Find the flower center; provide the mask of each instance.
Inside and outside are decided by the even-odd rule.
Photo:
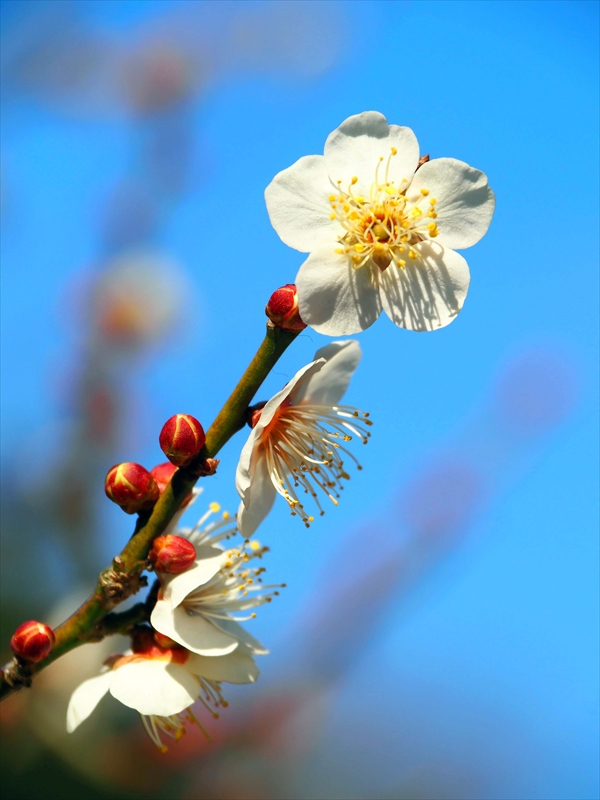
[[[371,434],[366,430],[372,423],[367,414],[348,406],[327,406],[306,404],[292,405],[288,403],[282,405],[273,421],[262,433],[260,444],[264,450],[269,474],[275,489],[288,502],[293,516],[297,514],[308,528],[315,518],[308,514],[298,496],[297,489],[302,488],[304,493],[312,497],[321,515],[325,513],[319,501],[319,492],[324,493],[336,506],[343,486],[342,481],[350,478],[345,469],[341,453],[355,461],[358,469],[363,469],[356,459],[339,441],[348,442],[356,435],[366,444]]]
[[[388,179],[391,160],[397,155],[397,149],[392,147],[386,163],[384,176],[380,175],[384,158],[380,157],[375,172],[375,179],[371,185],[368,198],[354,193],[353,188],[358,181],[358,177],[353,177],[347,189],[343,191],[340,180],[335,188],[338,193],[329,196],[332,211],[329,218],[339,221],[344,231],[339,238],[340,246],[335,252],[346,255],[351,267],[357,270],[368,263],[373,263],[383,271],[393,262],[399,269],[404,269],[408,259],[416,260],[420,256],[415,247],[419,242],[435,238],[439,232],[435,220],[437,216],[435,198],[429,197],[429,190],[421,188],[421,199],[417,202],[409,200],[405,195],[409,182],[404,178],[399,186]]]

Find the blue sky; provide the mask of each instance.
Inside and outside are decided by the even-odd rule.
[[[392,2],[334,3],[342,46],[331,69],[311,79],[233,72],[213,85],[192,111],[201,179],[176,203],[159,245],[182,265],[190,287],[183,335],[135,372],[136,395],[144,401],[139,435],[121,460],[158,461],[157,432],[167,416],[182,410],[210,423],[262,335],[264,303],[274,287],[293,280],[303,256],[283,245],[269,224],[262,193],[274,174],[305,154],[321,152],[326,136],[348,115],[372,108],[415,131],[423,152],[462,159],[487,173],[498,205],[488,236],[466,253],[473,277],[465,307],[452,326],[426,336],[397,329],[384,318],[359,337],[365,356],[348,394],[348,402],[370,411],[376,423],[372,443],[359,454],[366,469],[353,479],[342,505],[307,533],[298,530],[279,507],[259,534],[273,549],[270,574],[291,584],[284,599],[260,615],[260,633],[275,647],[321,574],[320,569],[350,528],[391,507],[393,495],[444,445],[467,447],[461,437],[478,436],[477,418],[499,373],[522,352],[541,347],[556,354],[577,375],[577,401],[565,419],[500,472],[494,498],[458,553],[419,589],[401,616],[391,607],[376,644],[354,669],[356,682],[380,671],[382,690],[409,691],[427,678],[449,697],[468,695],[467,705],[490,704],[492,718],[502,711],[525,736],[534,761],[492,781],[489,797],[586,798],[597,796],[598,610],[597,481],[598,245],[597,2]],[[10,96],[3,112],[2,343],[4,458],[16,444],[16,426],[40,428],[59,416],[51,376],[78,348],[61,319],[65,286],[97,259],[97,214],[100,200],[131,163],[137,144],[124,117],[84,118],[27,98]],[[120,35],[177,7],[176,3],[80,3],[85,17],[109,35]],[[278,389],[326,340],[308,330],[285,355],[260,396]],[[209,492],[231,509],[236,505],[233,477],[242,435],[224,448],[222,466]],[[403,731],[373,688],[378,729],[401,742]],[[106,555],[126,535],[127,523],[111,508],[105,518],[114,532]],[[4,36],[9,38],[23,10],[3,2]],[[335,757],[335,736],[330,730],[327,746]],[[241,4],[226,6],[226,15],[238,14]],[[352,703],[351,687],[339,708]]]

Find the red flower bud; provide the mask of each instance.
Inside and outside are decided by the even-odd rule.
[[[159,445],[169,460],[178,467],[188,465],[205,445],[205,434],[200,422],[191,415],[183,414],[176,414],[169,419],[162,428],[159,439]]]
[[[177,468],[175,465],[170,462],[164,462],[154,467],[151,472],[158,486],[160,494],[162,494]],[[193,498],[193,494],[190,492],[182,502],[179,508],[184,508],[190,503]]]
[[[37,662],[45,658],[51,651],[55,642],[55,635],[52,629],[48,626],[42,623],[35,621],[28,621],[18,627],[12,637],[10,643],[10,647],[15,654],[25,660],[33,662]]]
[[[271,296],[266,306],[265,313],[275,325],[285,330],[294,331],[300,331],[306,328],[306,324],[301,320],[298,308],[298,301],[297,292],[295,284],[287,284],[274,292]]]
[[[157,465],[150,471],[158,486],[160,494],[162,494],[177,468],[175,465],[170,462],[164,462]]]
[[[120,506],[126,513],[131,514],[151,509],[159,497],[159,488],[153,476],[141,465],[131,462],[127,462],[113,466],[107,474],[105,481],[105,492],[108,498]]]
[[[194,562],[196,558],[196,551],[194,545],[185,538],[171,534],[165,534],[157,537],[154,541],[149,557],[154,566],[157,571],[166,572],[172,574],[178,574],[188,569]]]

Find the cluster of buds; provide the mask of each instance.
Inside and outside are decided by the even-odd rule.
[[[286,284],[275,291],[271,296],[266,306],[265,313],[274,325],[285,330],[298,332],[306,328],[306,324],[302,320],[299,313],[297,292],[295,284]]]
[[[105,481],[105,492],[108,498],[117,504],[128,514],[141,513],[150,511],[170,481],[177,467],[188,466],[201,451],[205,443],[205,434],[200,422],[191,415],[177,413],[166,422],[160,433],[159,442],[162,449],[169,461],[155,466],[150,472],[139,463],[125,462],[114,466],[108,471]],[[191,494],[183,500],[182,507],[191,501]]]
[[[26,661],[35,663],[42,660],[47,657],[53,648],[55,641],[55,635],[52,629],[48,626],[42,623],[32,620],[24,623],[17,628],[12,637],[10,643],[10,647],[15,655]]]

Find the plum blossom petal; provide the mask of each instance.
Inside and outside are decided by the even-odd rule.
[[[457,252],[429,242],[423,242],[413,247],[419,256],[403,270],[390,265],[380,277],[382,291],[381,295],[385,312],[396,325],[417,332],[429,331],[446,326],[455,318],[461,309],[468,291],[470,275],[466,260]]]
[[[237,648],[238,642],[236,638],[217,628],[201,614],[192,614],[182,605],[173,608],[169,602],[158,600],[151,615],[151,623],[158,631],[194,653],[200,654],[208,657],[216,657],[226,655]]]
[[[236,650],[228,655],[217,658],[207,658],[200,655],[191,655],[186,666],[191,672],[209,680],[223,681],[236,684],[254,683],[259,675],[259,669],[250,655],[240,650]]]
[[[252,536],[269,513],[275,500],[276,492],[271,480],[266,458],[263,452],[257,459],[250,480],[250,488],[240,504],[237,519],[239,530],[246,539]]]
[[[324,358],[325,362],[319,370],[312,373],[290,396],[294,404],[307,403],[325,405],[332,405],[337,404],[347,390],[351,379],[359,364],[362,354],[360,346],[356,340],[335,341],[319,349],[315,355],[315,360]]]
[[[110,686],[110,693],[120,702],[144,715],[157,715],[165,717],[177,714],[191,705],[199,695],[200,685],[198,680],[185,666],[158,659],[142,658],[126,664],[113,671]]]
[[[246,493],[251,485],[252,471],[252,467],[251,463],[253,459],[256,460],[254,444],[256,437],[253,430],[242,449],[236,471],[235,482],[237,490],[241,497],[245,497]]]
[[[374,179],[376,169],[383,158],[381,179],[387,166],[388,170],[387,180],[395,182],[396,186],[408,187],[418,165],[419,157],[419,146],[414,132],[409,128],[389,124],[384,116],[378,112],[370,111],[349,117],[335,130],[327,138],[324,149],[325,160],[330,177],[335,184],[339,180],[344,191],[351,182],[355,175],[358,179],[355,185],[357,193],[367,196]],[[392,148],[397,150],[396,156],[387,164]],[[308,251],[314,250],[319,246],[315,243]]]
[[[344,335],[353,334],[364,330],[374,323],[380,315],[382,306],[378,291],[372,279],[371,266],[367,265],[360,269],[353,269],[343,253],[337,252],[333,244],[315,249],[301,266],[296,278],[300,314],[304,322],[318,332],[328,335]]]
[[[109,690],[112,676],[110,672],[106,671],[81,683],[75,690],[70,699],[67,712],[67,731],[71,733],[92,713],[102,698]]]
[[[265,655],[269,654],[269,650],[265,647],[242,626],[234,620],[230,618],[213,619],[213,624],[238,640],[239,644],[238,648],[253,655]]]
[[[439,230],[439,241],[446,247],[457,249],[467,248],[477,243],[487,232],[495,209],[495,196],[489,185],[485,174],[462,161],[451,158],[438,158],[425,163],[417,172],[407,193],[409,200],[416,202],[420,200],[422,189],[429,193],[428,197],[436,198],[437,226]]]
[[[324,157],[316,155],[302,157],[290,167],[278,173],[265,191],[265,199],[271,224],[284,243],[293,248],[302,252],[311,252],[317,243],[326,244],[336,239],[337,222],[330,220],[330,202],[327,197],[335,190],[330,182]]]

